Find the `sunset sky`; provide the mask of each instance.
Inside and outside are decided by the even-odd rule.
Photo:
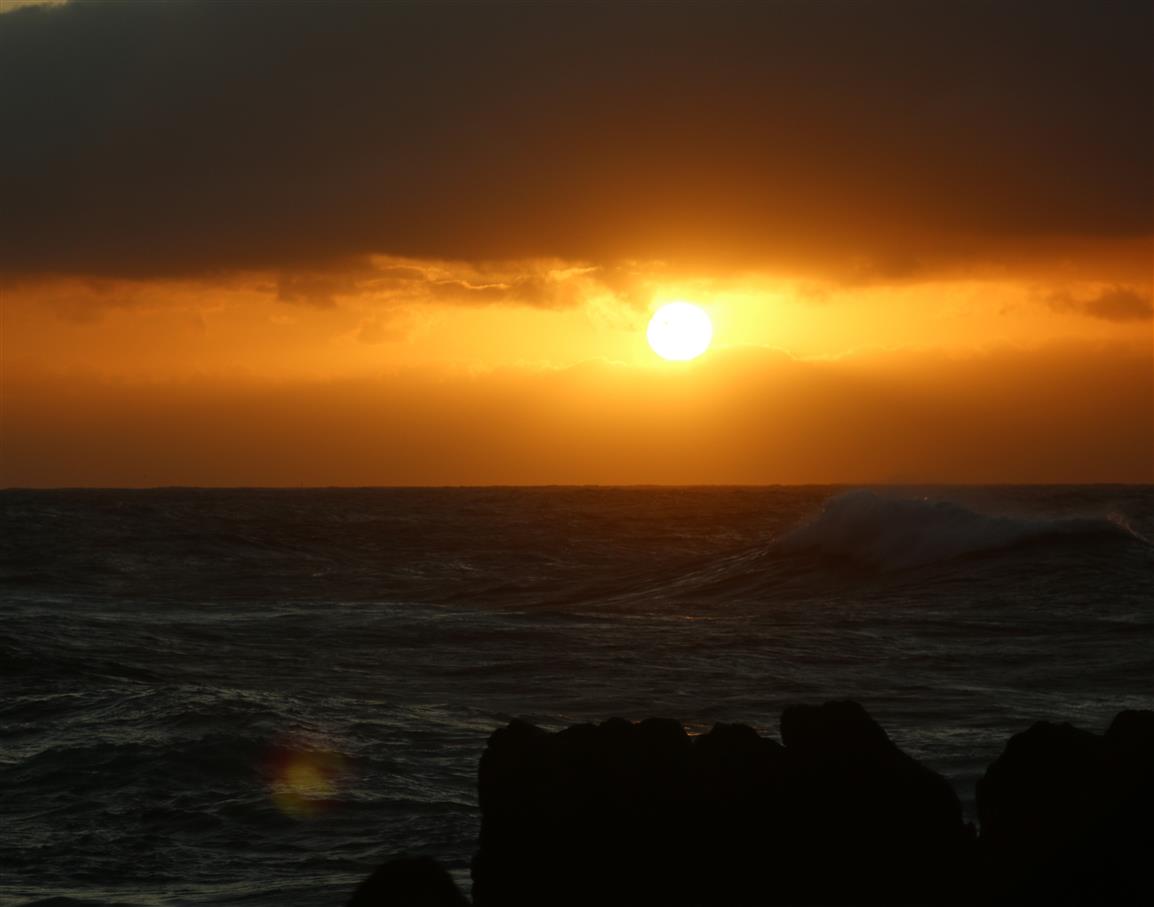
[[[0,485],[46,486],[906,482],[1148,482],[1154,479],[1152,10],[1141,2],[948,2],[583,3],[25,2],[0,1],[0,290],[3,298]],[[692,300],[713,318],[714,346],[691,363],[664,362],[645,343],[649,314],[670,300]]]

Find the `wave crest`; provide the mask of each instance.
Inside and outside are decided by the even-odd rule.
[[[1045,541],[1078,538],[1111,538],[1150,545],[1118,517],[1024,517],[980,513],[953,502],[926,498],[903,498],[862,490],[843,493],[827,501],[818,517],[795,528],[774,542],[771,549],[778,552],[803,553],[843,559],[859,565],[882,570],[908,569],[942,561]]]

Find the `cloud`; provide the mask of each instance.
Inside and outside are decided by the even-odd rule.
[[[274,284],[261,287],[274,293],[278,301],[327,307],[335,305],[343,298],[372,298],[384,304],[514,305],[551,309],[573,307],[598,297],[610,297],[617,302],[637,308],[649,302],[654,280],[664,272],[660,262],[619,264],[611,266],[581,265],[539,260],[503,262],[420,261],[375,257],[329,270],[281,271]]]
[[[1144,294],[1122,287],[1115,287],[1084,303],[1083,307],[1085,312],[1093,317],[1111,321],[1147,321],[1154,317],[1154,306],[1149,293]]]
[[[852,2],[732,4],[244,3],[176,0],[162,3],[79,3],[17,9],[0,17],[0,198],[0,272],[10,275],[77,274],[127,278],[210,277],[231,271],[279,272],[278,291],[288,301],[325,305],[348,287],[321,275],[372,255],[427,262],[561,261],[608,267],[625,260],[699,263],[708,272],[752,266],[790,268],[854,282],[912,278],[974,259],[1015,257],[1017,248],[1084,237],[1112,243],[1151,233],[1150,6],[1144,2]],[[556,288],[530,279],[429,284],[430,294],[483,304],[508,297],[540,305]]]
[[[670,276],[661,262],[631,262],[602,266],[538,260],[503,262],[420,261],[376,256],[333,263],[331,267],[288,268],[272,273],[225,273],[199,278],[138,278],[126,279],[61,276],[0,280],[0,290],[11,307],[46,306],[69,320],[94,323],[110,310],[192,307],[218,307],[223,299],[273,299],[281,303],[318,309],[334,309],[351,303],[378,308],[395,309],[427,304],[454,306],[504,305],[557,310],[604,302],[633,313],[648,306],[658,282]]]
[[[1112,286],[1089,298],[1079,299],[1066,291],[1060,291],[1049,294],[1046,298],[1047,304],[1056,311],[1071,312],[1110,322],[1139,322],[1154,319],[1154,304],[1150,292],[1124,286]]]

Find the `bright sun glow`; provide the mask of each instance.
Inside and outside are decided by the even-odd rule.
[[[712,340],[713,330],[711,321],[703,309],[691,303],[680,301],[663,305],[653,315],[647,328],[647,339],[653,351],[666,360],[683,361],[695,358],[707,350]]]

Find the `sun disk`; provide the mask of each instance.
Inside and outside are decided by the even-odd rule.
[[[712,324],[706,312],[698,306],[683,300],[662,305],[653,315],[647,328],[647,337],[650,347],[662,358],[673,361],[684,361],[693,359],[705,352],[711,343],[713,332]]]

